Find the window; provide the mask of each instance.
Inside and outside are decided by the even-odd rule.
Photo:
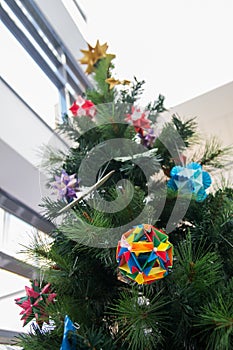
[[[51,128],[55,128],[56,111],[59,101],[59,94],[58,90],[35,62],[10,32],[6,27],[2,26],[0,31],[1,41],[1,75],[3,78],[18,94]]]
[[[20,297],[25,296],[25,287],[26,285],[30,286],[28,279],[18,275],[12,273],[5,270],[0,269],[0,278],[1,282],[0,287],[0,311],[1,309],[0,318],[0,330],[7,330],[9,329],[13,331],[25,332],[30,328],[27,326],[23,327],[23,321],[20,320],[21,316],[19,314],[21,311],[19,306],[15,304],[14,299]]]

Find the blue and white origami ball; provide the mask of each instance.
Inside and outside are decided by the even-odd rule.
[[[175,191],[179,191],[180,194],[192,194],[197,202],[203,201],[207,196],[206,189],[210,186],[212,181],[210,176],[208,172],[202,170],[202,166],[197,163],[193,162],[183,166],[176,166],[171,169],[170,175],[171,177],[167,184],[168,188],[169,188]]]

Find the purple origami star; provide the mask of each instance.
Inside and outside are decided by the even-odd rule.
[[[55,176],[55,182],[52,183],[52,187],[57,191],[60,199],[65,199],[69,202],[73,200],[75,198],[77,198],[77,191],[79,191],[79,181],[80,180],[76,179],[76,174],[68,175],[64,169],[62,169],[61,176]]]

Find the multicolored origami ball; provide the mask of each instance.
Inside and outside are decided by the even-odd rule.
[[[151,225],[147,224],[142,224],[134,227],[122,235],[121,239],[118,243],[116,254],[116,257],[120,273],[139,284],[149,284],[156,280],[161,279],[168,274],[168,269],[172,267],[173,259],[173,245],[168,240],[167,234]]]

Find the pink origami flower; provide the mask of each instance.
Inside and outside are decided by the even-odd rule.
[[[125,120],[131,125],[133,125],[136,131],[139,132],[145,130],[149,130],[151,127],[151,121],[148,119],[149,111],[142,111],[138,108],[132,107],[132,113],[127,115]]]

